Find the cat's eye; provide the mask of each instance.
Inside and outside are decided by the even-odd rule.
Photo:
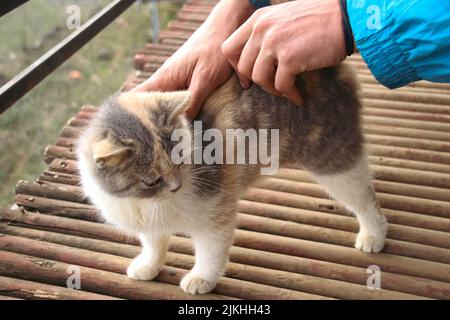
[[[161,177],[158,178],[153,180],[149,180],[143,179],[141,180],[143,184],[147,187],[151,188],[155,187],[161,183],[162,179]]]

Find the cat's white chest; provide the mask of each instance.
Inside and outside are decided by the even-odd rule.
[[[106,221],[113,224],[130,233],[160,232],[169,233],[181,232],[191,234],[197,230],[206,226],[210,221],[211,216],[216,212],[221,198],[220,194],[207,200],[201,199],[191,192],[193,191],[188,182],[185,187],[172,197],[166,200],[141,199],[129,198],[120,198],[112,195],[105,191],[101,187],[88,171],[83,158],[80,158],[80,168],[82,184],[85,192]]]
[[[189,199],[181,195],[166,201],[156,201],[149,199],[139,199],[117,198],[103,192],[98,192],[94,195],[91,194],[91,198],[96,206],[100,209],[102,215],[107,221],[133,233],[154,232],[174,233],[178,232],[189,233],[194,232],[196,228],[203,226],[208,223],[212,211],[216,204],[218,199],[203,200]]]

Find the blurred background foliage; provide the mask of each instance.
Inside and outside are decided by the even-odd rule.
[[[80,107],[85,104],[97,105],[108,96],[118,90],[133,68],[132,60],[135,51],[151,41],[150,5],[143,1],[138,1],[110,25],[5,113],[0,116],[0,207],[8,207],[14,203],[14,188],[18,180],[23,179],[33,181],[46,167],[42,155],[45,148],[48,144],[54,143],[60,130],[68,119],[77,113]],[[65,26],[69,15],[66,10],[69,5],[78,5],[81,12],[81,23],[83,23],[108,4],[112,0],[33,0],[0,18],[0,86],[5,83],[72,32]],[[160,1],[159,6],[160,24],[162,29],[175,15],[181,3]]]

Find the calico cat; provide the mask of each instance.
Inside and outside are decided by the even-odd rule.
[[[157,276],[165,261],[170,234],[181,233],[191,236],[195,248],[195,266],[180,282],[181,288],[190,294],[204,294],[213,289],[224,271],[236,223],[237,202],[240,196],[260,175],[260,165],[226,164],[174,164],[170,155],[174,145],[171,136],[175,129],[183,129],[193,135],[192,124],[183,115],[189,101],[189,91],[172,92],[124,93],[114,96],[104,103],[80,139],[77,150],[82,184],[85,193],[107,221],[133,234],[139,235],[142,245],[142,253],[132,261],[127,271],[129,277],[140,280],[149,280]],[[298,77],[297,84],[305,103],[301,108],[282,98],[270,95],[255,85],[245,91],[241,88],[236,77],[232,77],[208,98],[196,120],[202,120],[203,129],[216,128],[223,132],[229,128],[279,129],[279,159],[281,166],[300,167],[309,171],[328,193],[356,215],[360,225],[355,247],[369,253],[382,251],[387,231],[386,220],[380,211],[372,186],[360,125],[360,103],[357,96],[357,87],[351,73],[342,66],[305,73]]]

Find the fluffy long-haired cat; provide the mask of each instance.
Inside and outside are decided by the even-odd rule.
[[[78,148],[79,166],[84,191],[106,220],[133,234],[139,235],[142,245],[142,253],[132,261],[127,271],[129,277],[140,280],[149,280],[157,276],[165,261],[170,234],[181,233],[191,236],[195,249],[195,266],[179,283],[184,291],[194,294],[202,294],[212,290],[223,273],[232,241],[236,220],[237,203],[240,196],[260,175],[259,165],[225,164],[174,164],[170,155],[174,145],[171,136],[175,129],[185,129],[192,135],[192,125],[183,115],[189,101],[189,92],[175,92],[121,93],[105,102],[80,139]],[[360,105],[353,76],[342,66],[302,74],[298,79],[297,84],[305,103],[299,107],[282,98],[272,96],[255,85],[243,91],[234,76],[209,97],[197,119],[202,121],[203,129],[216,128],[225,134],[225,129],[279,129],[279,158],[281,166],[300,167],[308,170],[331,195],[357,216],[360,226],[355,247],[369,253],[383,250],[387,227],[385,218],[380,212],[372,186],[361,132],[359,115]]]

